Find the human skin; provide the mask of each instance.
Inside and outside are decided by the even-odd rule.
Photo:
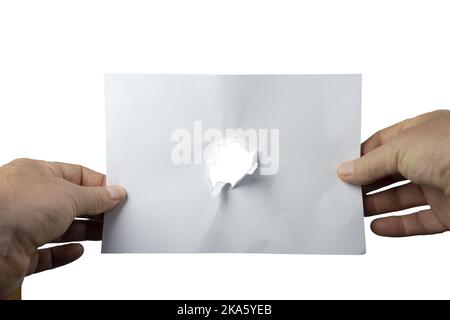
[[[0,298],[5,298],[14,292],[21,284],[25,276],[58,267],[69,263],[79,258],[83,253],[83,246],[74,243],[43,249],[39,249],[42,245],[53,242],[68,242],[90,240],[100,240],[102,231],[102,218],[100,214],[113,208],[126,198],[126,191],[120,186],[105,186],[105,175],[77,165],[26,159],[18,159],[0,167]],[[89,218],[82,220],[74,219],[78,217]]]
[[[375,219],[370,226],[373,232],[382,236],[408,236],[440,233],[450,230],[450,110],[439,110],[408,119],[378,132],[362,144],[360,158],[339,165],[337,169],[338,176],[345,182],[363,186],[365,216],[372,216],[427,205],[432,208],[407,215],[392,216]],[[404,185],[370,195],[367,193],[403,180],[412,181]]]
[[[118,186],[105,187],[105,176],[77,165],[22,159],[18,159],[0,168],[0,298],[8,296],[20,285],[26,275],[54,268],[74,261],[82,255],[82,245],[72,244],[44,249],[37,249],[48,242],[66,242],[101,239],[101,219],[96,219],[98,215],[112,208],[126,198],[126,191]],[[407,236],[438,233],[450,230],[450,111],[440,110],[406,120],[378,132],[362,144],[362,157],[340,165],[337,170],[339,177],[346,182],[363,186],[365,215],[370,216],[426,205],[432,208],[408,215],[385,217],[373,221],[371,227],[376,234],[384,236]],[[410,183],[385,191],[366,195],[370,192],[402,180],[410,180]],[[73,220],[81,215],[92,218],[87,220]]]

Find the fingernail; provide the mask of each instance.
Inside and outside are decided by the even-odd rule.
[[[337,174],[340,176],[349,176],[353,174],[354,166],[354,162],[352,161],[348,161],[350,162],[345,162],[339,165],[337,169]]]
[[[121,186],[108,186],[107,189],[109,196],[111,200],[122,200],[126,198],[127,194],[126,190]]]

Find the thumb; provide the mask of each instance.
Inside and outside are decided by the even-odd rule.
[[[361,158],[340,164],[337,169],[337,174],[343,181],[358,185],[367,185],[377,181],[388,176],[398,173],[398,167],[399,151],[392,143],[387,143],[362,156]]]
[[[112,209],[127,197],[126,190],[121,186],[99,186],[93,187],[81,186],[77,186],[77,197],[76,216],[87,215],[96,215]]]

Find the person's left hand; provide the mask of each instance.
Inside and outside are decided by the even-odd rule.
[[[0,299],[9,296],[14,290],[20,286],[25,276],[31,274],[55,268],[69,263],[79,258],[83,252],[83,247],[79,244],[69,244],[43,249],[37,249],[48,242],[68,242],[90,240],[100,240],[102,235],[102,220],[100,214],[111,209],[126,198],[126,191],[120,186],[105,186],[105,176],[81,166],[61,163],[40,161],[27,159],[17,159],[6,165],[0,167]],[[80,220],[76,217],[88,217],[89,219]]]

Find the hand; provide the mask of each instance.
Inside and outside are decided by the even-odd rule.
[[[384,236],[408,236],[439,233],[450,230],[450,110],[440,110],[406,120],[378,132],[362,144],[362,158],[341,164],[338,168],[337,172],[340,178],[347,182],[363,186],[365,216],[371,216],[425,205],[429,205],[431,209],[407,215],[386,217],[377,219],[372,222],[371,227],[374,233]],[[402,180],[410,180],[408,184],[370,195],[368,193]]]
[[[105,187],[105,176],[83,167],[69,164],[22,159],[18,159],[0,168],[0,298],[10,295],[22,282],[26,275],[51,269],[67,264],[79,258],[83,252],[83,247],[79,244],[71,244],[42,249],[37,248],[49,242],[67,242],[89,240],[100,240],[102,231],[102,220],[98,215],[113,208],[127,196],[125,190],[119,186]],[[76,220],[75,217],[92,217],[86,220]]]

